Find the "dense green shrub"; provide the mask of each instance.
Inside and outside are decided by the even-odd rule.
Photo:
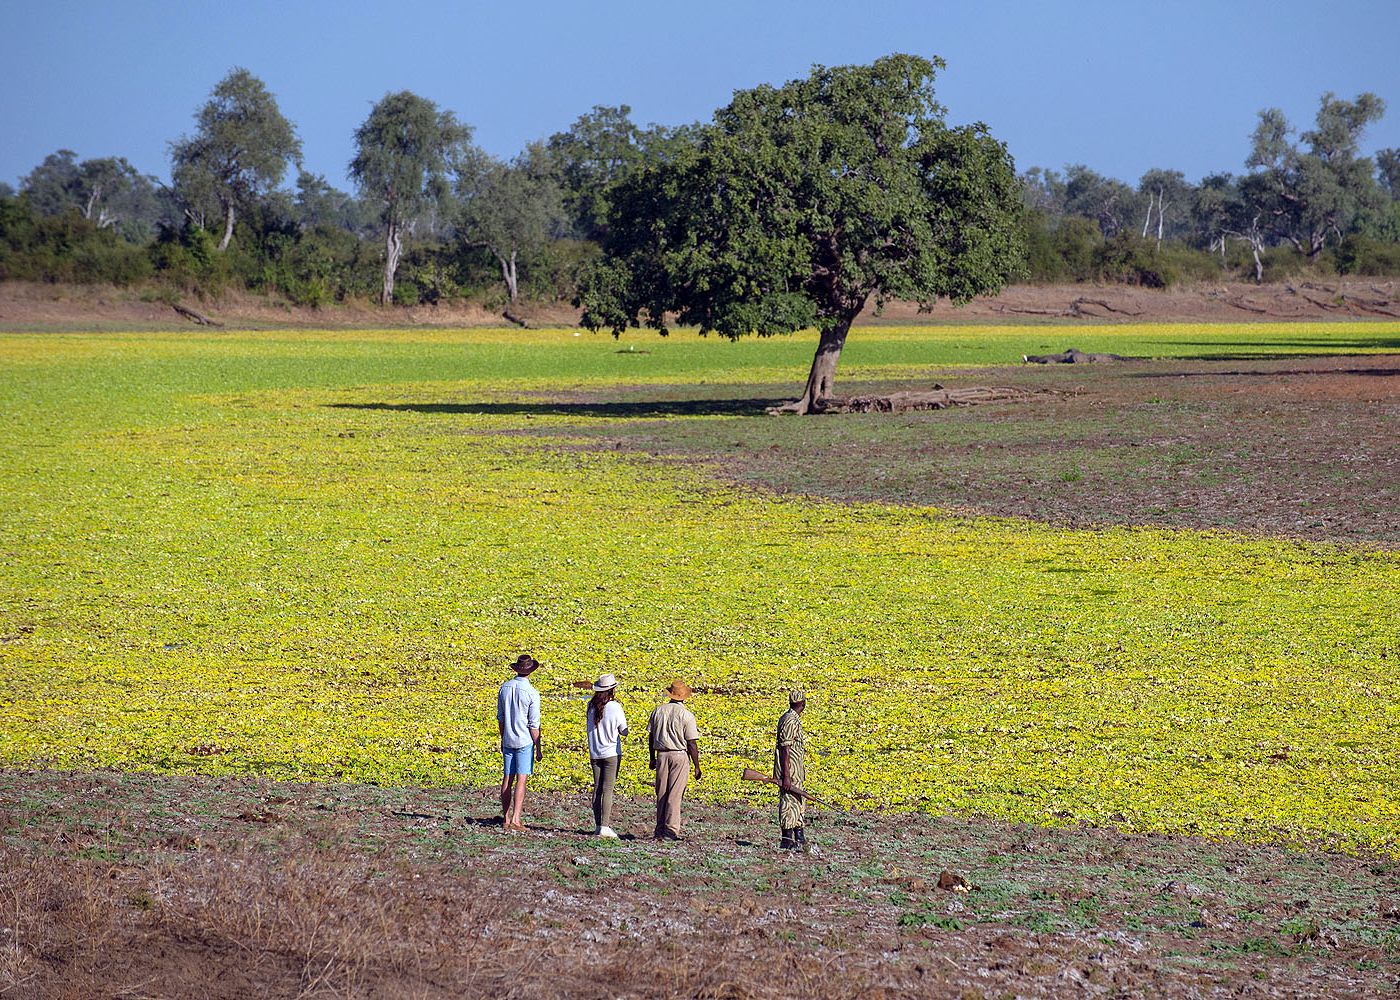
[[[1369,276],[1400,276],[1400,244],[1383,242],[1363,235],[1353,234],[1344,239],[1333,255],[1337,271],[1342,274]]]
[[[1260,254],[1264,267],[1263,280],[1267,283],[1312,278],[1323,278],[1335,276],[1337,272],[1336,260],[1331,253],[1320,253],[1311,258],[1289,245],[1268,248]],[[1250,278],[1254,277],[1251,264]]]
[[[1122,233],[1100,245],[1093,251],[1093,265],[1099,280],[1153,288],[1166,288],[1180,280],[1180,272],[1167,255],[1157,251],[1155,243],[1129,233]]]
[[[47,282],[106,283],[123,286],[148,278],[153,271],[143,249],[127,242],[112,228],[103,228],[73,212],[47,217],[36,215],[26,197],[0,199],[0,280],[23,280]]]
[[[393,294],[394,304],[400,306],[412,306],[420,304],[422,300],[421,290],[416,282],[408,279],[400,278],[395,283]]]
[[[548,244],[543,251],[526,259],[521,269],[520,293],[528,298],[558,302],[568,301],[575,295],[584,270],[601,257],[601,246],[589,240],[559,239]]]

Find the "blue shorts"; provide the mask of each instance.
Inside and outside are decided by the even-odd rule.
[[[534,750],[533,743],[517,748],[503,748],[502,752],[504,764],[504,775],[508,777],[514,775],[529,775],[533,774]]]

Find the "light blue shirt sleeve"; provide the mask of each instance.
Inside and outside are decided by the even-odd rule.
[[[528,716],[528,726],[532,729],[540,729],[541,699],[539,692],[530,685],[530,690]]]
[[[497,712],[498,722],[504,723],[505,719],[506,688],[504,684],[498,691]]]

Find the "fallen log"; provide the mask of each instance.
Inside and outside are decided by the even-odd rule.
[[[519,327],[528,329],[529,325],[528,320],[514,315],[509,309],[505,309],[502,314],[503,318]]]
[[[1004,314],[1030,315],[1051,316],[1063,316],[1067,314],[1062,310],[1051,310],[1011,307],[1000,304],[996,304],[993,308],[997,313]]]
[[[1023,363],[1054,364],[1098,363],[1124,361],[1129,359],[1115,354],[1107,353],[1084,352],[1072,347],[1058,354],[1043,355],[1039,356],[1023,355]]]
[[[968,387],[949,389],[936,385],[927,390],[897,392],[881,395],[869,395],[846,397],[832,397],[822,405],[820,413],[892,413],[927,410],[935,410],[1005,401],[1024,401],[1037,396],[1054,394],[1044,390],[1031,390],[1014,387]]]
[[[1242,300],[1230,299],[1224,299],[1226,305],[1256,314],[1264,315],[1269,313],[1268,309],[1252,305]]]
[[[199,325],[221,327],[223,324],[186,307],[178,304],[172,304],[172,309],[182,316]]]
[[[1142,316],[1142,311],[1127,310],[1114,307],[1104,300],[1081,297],[1074,300],[1070,305],[1067,311],[1067,315],[1078,316],[1093,315],[1084,311],[1083,307],[1087,305],[1093,305],[1112,313],[1130,316]]]

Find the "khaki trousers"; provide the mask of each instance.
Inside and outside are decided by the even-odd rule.
[[[656,824],[654,835],[658,837],[668,833],[679,837],[681,826],[681,803],[690,772],[688,754],[684,751],[662,751],[657,754],[658,763],[655,774],[656,812]]]

